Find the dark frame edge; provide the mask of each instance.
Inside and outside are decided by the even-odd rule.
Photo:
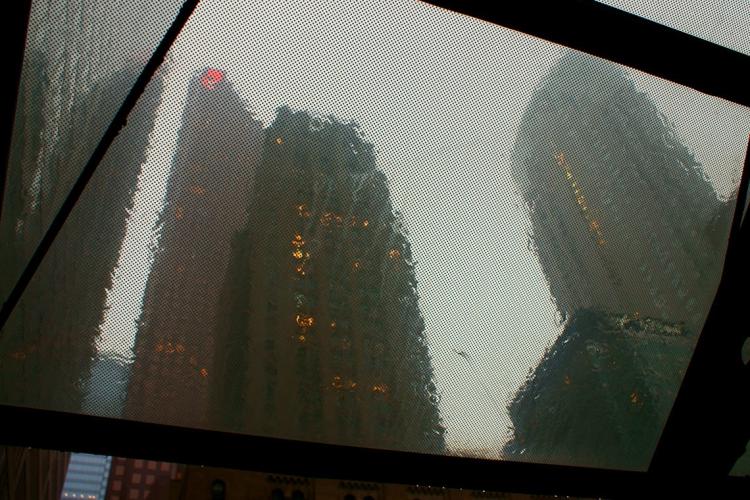
[[[3,211],[5,187],[7,180],[9,158],[16,112],[17,101],[23,69],[26,43],[32,0],[10,2],[10,11],[5,13],[4,22],[6,26],[5,39],[9,41],[5,47],[7,56],[6,67],[11,75],[10,91],[6,91],[0,105],[0,116],[2,120],[0,143],[0,160],[3,164],[0,168],[0,218]]]
[[[521,2],[503,2],[499,4],[474,0],[421,0],[422,2],[482,20],[618,63],[691,88],[698,91],[750,107],[750,93],[745,81],[737,75],[750,74],[750,57],[727,48],[593,0],[571,0],[565,1],[525,0]]]
[[[403,484],[415,484],[449,488],[555,495],[622,497],[647,496],[656,492],[675,492],[680,486],[645,472],[610,470],[546,464],[511,462],[353,447],[238,434],[28,408],[0,405],[4,424],[0,429],[0,443],[6,444],[129,457],[307,477]],[[750,488],[750,479],[726,477],[706,483],[705,487],[727,495],[735,495]]]
[[[660,465],[676,458],[675,451],[664,451],[669,434],[677,429],[671,422],[682,412],[676,404],[648,473],[603,470],[540,464],[504,462],[355,448],[240,435],[1,405],[3,424],[0,439],[4,444],[108,454],[301,475],[413,484],[417,482],[439,486],[554,494],[625,496],[663,491],[675,492],[681,487],[670,480],[682,470],[673,463],[669,466]],[[750,57],[738,53],[595,2],[579,0],[559,3],[529,2],[526,6],[503,10],[473,2],[428,2],[434,5],[482,19],[629,66],[715,96],[749,106],[748,92],[734,75],[750,73]],[[733,494],[750,491],[750,478],[727,478],[708,475],[717,491]],[[640,42],[655,47],[654,52],[640,53],[626,48],[617,38],[634,34],[641,36]],[[666,53],[677,48],[686,56],[669,59]],[[82,190],[96,165],[89,174],[78,179]],[[725,275],[732,274],[728,250]],[[548,16],[539,16],[540,4],[548,10]],[[334,461],[319,460],[321,456],[336,456]],[[701,462],[710,462],[713,457],[707,455]],[[61,212],[60,225],[68,215]],[[694,71],[696,65],[704,69],[700,72]]]
[[[745,450],[745,445],[750,439],[750,407],[746,398],[750,391],[750,365],[742,364],[741,351],[743,343],[748,336],[745,313],[748,301],[742,292],[749,281],[750,230],[742,221],[750,180],[750,140],[749,136],[741,179],[736,195],[736,203],[726,251],[723,273],[713,302],[676,399],[652,459],[648,472],[675,477],[682,474],[701,475],[727,475]],[[700,420],[700,429],[695,423]]]

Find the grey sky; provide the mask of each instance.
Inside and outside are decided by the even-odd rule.
[[[222,69],[248,105],[267,124],[280,104],[357,121],[377,151],[378,163],[388,176],[395,206],[404,214],[416,258],[421,308],[425,317],[449,447],[494,455],[508,436],[505,405],[560,331],[559,317],[536,257],[528,248],[529,223],[510,175],[509,158],[519,121],[536,85],[561,55],[563,48],[516,32],[419,3],[362,1],[354,3],[258,2],[203,0],[173,48],[174,65],[167,79],[167,89],[156,124],[112,290],[107,297],[110,307],[101,330],[100,351],[129,358],[140,304],[126,298],[145,286],[154,237],[151,231],[161,205],[189,77],[206,66]],[[638,87],[652,95],[662,111],[674,121],[682,137],[706,166],[707,173],[722,194],[730,192],[740,168],[750,122],[748,109],[632,71]],[[468,352],[476,372],[453,349]]]

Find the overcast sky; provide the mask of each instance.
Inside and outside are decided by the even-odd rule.
[[[404,214],[416,258],[421,308],[425,318],[449,447],[498,450],[508,437],[506,404],[560,331],[559,317],[538,262],[528,247],[529,224],[510,174],[509,159],[519,121],[536,85],[561,55],[563,48],[516,32],[419,3],[367,1],[345,3],[258,2],[203,0],[173,48],[173,62],[128,229],[100,339],[100,351],[130,357],[140,305],[132,296],[145,287],[154,239],[151,229],[161,208],[188,81],[194,71],[208,67],[220,68],[259,118],[269,124],[278,104],[357,121],[377,152],[378,163],[388,177],[395,207]],[[637,86],[650,94],[706,168],[707,174],[724,197],[736,184],[750,125],[748,109],[632,71]],[[469,355],[473,366],[453,352],[454,348]]]

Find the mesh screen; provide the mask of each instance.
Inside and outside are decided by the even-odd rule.
[[[539,39],[416,2],[360,2],[355,5],[222,2],[203,0],[101,164],[0,337],[0,402],[212,429],[359,446],[489,458],[645,470],[672,405],[718,283],[750,124],[749,109]],[[51,149],[67,155],[64,142]]]
[[[0,276],[0,296],[7,297],[79,174],[156,46],[166,31],[182,3],[178,0],[157,1],[137,0],[68,0],[62,1],[36,0],[32,2],[7,175],[8,188],[3,200],[0,234],[3,270]]]

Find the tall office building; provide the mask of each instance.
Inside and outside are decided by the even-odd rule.
[[[83,381],[87,378],[94,352],[94,341],[105,305],[106,294],[124,235],[127,215],[141,166],[145,160],[148,143],[162,91],[162,76],[156,75],[130,115],[128,123],[112,144],[64,225],[6,325],[0,340],[0,398],[4,403],[46,407],[69,411],[81,411],[84,396]],[[34,191],[34,182],[28,172],[33,169],[33,151],[46,147],[33,140],[44,125],[36,121],[30,95],[47,70],[43,59],[32,58],[31,65],[39,65],[38,74],[28,77],[22,84],[19,114],[9,169],[9,186],[2,226],[4,277],[10,277],[15,266],[23,266],[80,172],[87,157],[99,141],[111,118],[104,110],[117,109],[140,68],[129,66],[105,80],[92,83],[71,111],[71,127],[60,130],[56,147],[47,153],[50,171],[46,173],[54,182],[44,190]],[[27,105],[31,114],[27,116],[22,112]]]
[[[503,451],[510,459],[635,469],[646,467],[675,398],[694,345],[717,288],[733,205],[732,201],[721,201],[691,152],[678,139],[675,132],[647,95],[637,90],[622,68],[591,56],[570,52],[560,60],[536,91],[523,117],[515,146],[513,172],[530,211],[534,243],[554,300],[567,323],[564,331],[508,406],[515,434]]]
[[[535,245],[554,298],[561,312],[569,315],[582,308],[597,308],[605,311],[635,313],[672,322],[684,321],[693,333],[700,328],[717,288],[733,204],[720,200],[692,153],[681,143],[671,125],[645,93],[638,91],[623,69],[610,62],[570,51],[559,61],[535,92],[522,120],[515,146],[512,170],[529,208]]]
[[[81,499],[86,500],[104,500],[109,476],[112,458],[108,456],[74,453],[71,456],[61,496],[61,500]]]
[[[135,358],[128,385],[124,416],[135,419],[193,426],[207,426],[208,387],[226,383],[213,369],[220,291],[228,267],[233,233],[243,226],[246,220],[246,199],[253,185],[260,152],[261,126],[220,70],[208,69],[194,77],[190,84],[161,220],[161,235],[146,290],[135,345]]]
[[[444,450],[444,439],[418,295],[410,244],[400,214],[394,211],[385,174],[377,168],[373,145],[365,141],[356,125],[328,117],[322,118],[280,107],[273,123],[265,131],[262,160],[247,204],[248,222],[236,235],[219,314],[222,321],[216,331],[212,407],[215,420],[231,430],[323,442],[433,452]]]

